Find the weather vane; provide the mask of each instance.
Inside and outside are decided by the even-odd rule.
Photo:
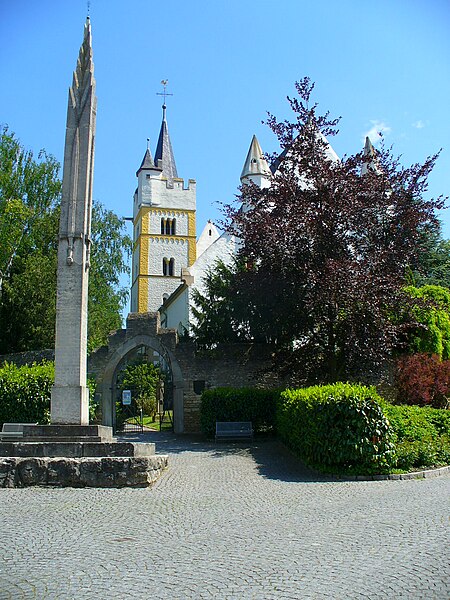
[[[89,18],[90,14],[90,8],[91,4],[90,0],[87,0],[87,15]]]
[[[166,100],[166,96],[173,96],[173,94],[166,91],[167,83],[168,85],[168,81],[169,80],[165,79],[160,81],[163,86],[163,92],[161,93],[156,93],[156,95],[158,95],[163,96],[164,106],[165,108]]]

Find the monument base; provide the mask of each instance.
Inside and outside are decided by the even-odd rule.
[[[155,443],[119,442],[112,435],[112,428],[100,425],[23,425],[23,437],[21,441],[9,441],[0,443],[0,487],[50,486],[65,487],[130,487],[151,485],[168,465],[168,456],[155,454]]]
[[[62,442],[114,442],[113,431],[111,427],[100,425],[85,425],[63,424],[39,425],[30,425],[23,425],[23,442],[49,441]]]
[[[125,457],[57,458],[16,457],[0,458],[0,488],[15,488],[33,486],[114,488],[123,487],[146,487],[155,482],[167,466],[168,457],[164,455],[145,457]]]

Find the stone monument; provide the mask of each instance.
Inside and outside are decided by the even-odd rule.
[[[51,424],[64,424],[85,425],[89,424],[89,391],[86,384],[87,346],[87,320],[88,286],[93,173],[97,99],[95,95],[95,84],[90,20],[88,16],[84,29],[84,36],[69,92],[65,144],[58,252],[56,321],[55,358],[55,382],[51,396]]]
[[[0,487],[19,487],[34,485],[113,487],[150,485],[167,466],[167,456],[156,456],[154,443],[119,442],[112,437],[112,428],[100,425],[89,425],[89,391],[86,384],[87,366],[87,316],[90,239],[96,110],[95,86],[90,21],[88,16],[84,30],[84,36],[69,93],[65,147],[58,253],[55,361],[55,382],[51,396],[51,425],[23,425],[21,434],[17,439],[0,443]]]

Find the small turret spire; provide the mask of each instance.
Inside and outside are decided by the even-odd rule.
[[[257,175],[270,177],[270,168],[264,156],[260,145],[255,135],[253,135],[252,139],[246,159],[242,170],[240,179],[242,180],[247,177]]]
[[[378,163],[377,154],[375,149],[369,137],[366,136],[364,149],[363,152],[364,159],[364,163],[361,168],[361,174],[366,174],[370,170],[376,173],[380,173],[381,171]]]

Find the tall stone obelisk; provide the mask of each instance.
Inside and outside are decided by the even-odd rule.
[[[58,253],[55,359],[55,381],[51,396],[51,424],[85,425],[89,423],[89,394],[87,386],[87,316],[92,192],[97,99],[95,95],[95,84],[90,20],[88,16],[84,29],[84,37],[69,93],[65,145]]]

